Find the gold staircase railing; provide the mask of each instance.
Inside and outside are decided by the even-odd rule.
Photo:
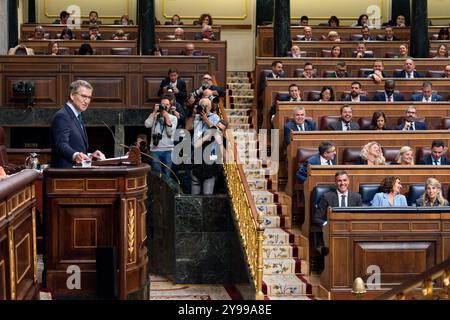
[[[231,130],[226,131],[227,150],[232,153],[231,156],[227,156],[223,166],[224,170],[225,178],[233,208],[234,216],[240,235],[242,241],[242,245],[245,252],[250,274],[255,286],[255,300],[264,300],[264,295],[262,291],[263,261],[264,219],[262,213],[258,213],[249,187],[244,172],[243,166],[237,162],[238,157],[236,144]],[[222,100],[219,106],[219,113],[222,119],[228,121]]]
[[[406,300],[407,294],[418,288],[421,288],[423,299],[439,299],[442,298],[434,293],[433,282],[441,278],[444,291],[441,293],[445,294],[447,299],[449,299],[450,289],[450,259],[447,259],[424,272],[413,277],[402,284],[384,293],[375,299],[378,300]]]

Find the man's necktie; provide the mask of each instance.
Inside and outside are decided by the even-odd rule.
[[[332,165],[331,160],[328,160],[327,163],[328,165]]]
[[[392,96],[388,96],[388,102],[392,102]]]
[[[300,131],[304,131],[303,128],[303,126],[302,125],[298,125],[299,132]]]
[[[83,122],[81,113],[80,113],[77,118],[78,118],[78,120],[82,129],[83,131],[84,129],[84,124]]]
[[[434,165],[438,165],[438,160],[437,159],[433,159],[434,164],[433,162]]]
[[[346,207],[346,195],[341,195],[341,205],[339,206],[343,207]]]
[[[351,130],[350,125],[348,122],[346,125],[346,130],[349,131]]]

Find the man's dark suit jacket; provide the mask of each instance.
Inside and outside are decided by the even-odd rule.
[[[313,36],[312,38],[311,36],[311,40],[306,40],[305,37],[306,36],[301,36],[298,40],[298,41],[318,41],[319,39]]]
[[[82,129],[80,123],[75,115],[67,104],[57,112],[53,118],[51,125],[51,148],[52,152],[51,163],[51,167],[58,168],[71,168],[75,163],[72,159],[74,152],[82,152],[87,155],[88,149],[88,139],[86,131]]]
[[[404,70],[400,71],[395,71],[393,76],[395,77],[393,78],[406,78],[406,71]],[[414,70],[413,72],[414,78],[423,78],[423,75]]]
[[[343,129],[341,119],[338,119],[338,120],[329,124],[328,127],[329,130],[340,131],[344,130]],[[348,123],[350,124],[350,130],[360,130],[358,123],[350,121],[352,122]]]
[[[272,79],[274,78],[273,73],[271,73],[265,77],[261,77],[259,87],[259,92],[263,92],[265,87],[265,83],[266,79]],[[282,78],[285,78],[285,73],[284,72],[278,77]]]
[[[385,92],[378,92],[374,95],[373,100],[374,101],[382,101],[386,102]],[[405,101],[405,99],[403,95],[398,94],[394,92],[393,95],[393,100],[394,102],[399,101]]]
[[[360,96],[360,101],[370,101],[370,100],[367,96],[361,95]],[[351,95],[349,94],[348,93],[342,101],[351,101]]]
[[[422,93],[418,93],[411,96],[411,100],[414,101],[421,102],[423,98],[423,94]],[[432,93],[431,100],[432,101],[443,101],[443,100],[442,96],[438,95],[439,94]]]
[[[348,78],[352,77],[352,74],[349,72],[345,72],[345,75],[342,77],[340,78]],[[335,70],[333,73],[328,76],[331,78],[338,78]]]
[[[300,169],[297,171],[296,176],[297,180],[302,183],[307,179],[307,169],[308,165],[321,165],[320,159],[320,155],[318,154],[316,154],[305,161]],[[331,161],[333,165],[336,165],[336,160],[334,159]]]
[[[415,130],[427,130],[427,127],[425,123],[421,122],[414,121],[414,124]],[[401,124],[396,127],[396,130],[403,130],[403,129],[405,125],[405,121],[404,120]]]
[[[187,97],[187,92],[185,80],[177,79],[177,87],[179,91],[179,93],[175,95],[177,102],[183,105]],[[160,96],[163,94],[163,88],[168,86],[170,83],[170,78],[166,78],[161,81],[159,89],[157,95]]]
[[[323,223],[327,220],[327,213],[328,207],[339,207],[339,202],[338,195],[336,191],[331,191],[324,194],[319,201],[317,208],[317,210],[314,210],[312,219],[314,225],[322,227]],[[349,207],[357,207],[362,206],[362,199],[360,194],[353,192],[349,191],[348,196],[347,203]]]
[[[399,41],[398,36],[397,38],[394,34],[391,40],[388,40],[386,36],[383,36],[378,39],[380,41]]]
[[[284,126],[284,136],[285,144],[289,146],[290,140],[290,131],[299,131],[299,130],[294,120],[289,120]],[[316,123],[312,120],[308,119],[305,119],[304,126],[305,131],[316,131],[317,129]]]
[[[433,163],[432,158],[431,160],[431,155],[429,155],[419,160],[418,164],[427,165],[432,165]],[[450,165],[450,159],[446,157],[441,157],[440,160],[440,164],[443,165]]]

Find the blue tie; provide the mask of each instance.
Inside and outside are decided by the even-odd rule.
[[[434,163],[434,165],[438,165],[438,160],[437,159],[433,159]]]
[[[346,203],[345,198],[346,200],[346,195],[341,195],[341,207],[346,207]]]
[[[77,117],[81,127],[84,132],[84,124],[82,119],[81,112]]]

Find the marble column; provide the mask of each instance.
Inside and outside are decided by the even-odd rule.
[[[287,51],[289,51],[291,46],[290,20],[290,2],[283,0],[275,0],[274,13],[274,37],[274,56],[280,57],[282,56],[286,56]]]
[[[138,19],[139,27],[141,55],[149,55],[155,43],[155,19],[154,0],[138,0],[138,13],[139,21]]]
[[[18,45],[18,19],[17,0],[7,0],[7,5],[8,29],[7,27],[9,37],[7,42],[9,48],[14,47]]]
[[[7,54],[8,48],[8,21],[7,2],[5,1],[0,1],[0,29],[5,31],[4,32],[0,32],[0,55],[4,55]]]
[[[28,23],[36,23],[36,1],[34,0],[28,0]]]
[[[428,14],[427,9],[427,0],[416,0],[412,2],[411,26],[410,39],[410,56],[417,58],[427,58],[429,53],[428,28],[428,22],[427,18]]]

